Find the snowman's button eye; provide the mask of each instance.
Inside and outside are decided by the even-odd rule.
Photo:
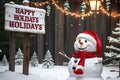
[[[81,41],[80,39],[79,42]]]
[[[85,43],[87,43],[87,40],[85,40]]]

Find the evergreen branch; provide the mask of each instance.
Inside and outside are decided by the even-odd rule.
[[[112,31],[112,33],[116,35],[120,35],[120,31],[118,32]]]
[[[120,42],[119,38],[114,38],[110,36],[108,37],[109,43],[110,43],[114,42],[118,44],[120,44]]]
[[[63,53],[61,52],[57,53],[65,57],[70,60],[70,56],[69,58],[63,51]]]
[[[112,46],[106,46],[107,49],[110,49],[115,50],[119,52],[120,52],[120,48],[117,48],[111,45]]]
[[[102,61],[102,62],[111,61],[109,60],[119,59],[120,61],[120,57],[111,57]],[[119,64],[115,66],[120,66],[120,64]]]

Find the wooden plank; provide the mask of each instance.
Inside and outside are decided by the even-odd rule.
[[[58,37],[59,41],[58,39],[59,43],[59,51],[64,51],[64,14],[61,12],[59,12],[59,24],[58,22],[59,26],[59,35],[58,33],[59,39]],[[62,65],[65,59],[63,56],[60,56],[59,61],[60,59],[59,64]]]
[[[24,44],[23,49],[24,53],[23,66],[23,74],[28,75],[29,73],[29,59],[30,47],[30,43],[29,38],[30,34],[29,33],[25,33],[24,36]]]
[[[15,32],[9,32],[9,70],[11,71],[15,71]]]
[[[43,50],[44,44],[44,36],[40,34],[37,34],[37,52],[39,63],[42,63],[43,57],[43,52],[44,48]]]
[[[58,38],[59,29],[58,26],[59,28],[58,21],[59,21],[58,17],[59,19],[58,14],[59,12],[56,8],[55,10],[55,25],[56,23],[55,28],[55,64],[58,65],[59,63],[59,56],[61,56],[57,54],[59,51],[59,45],[58,47],[59,43],[58,45],[58,40],[59,36]]]
[[[24,42],[23,49],[23,54],[24,52],[23,58],[24,56],[23,61],[23,74],[28,75],[29,73],[29,59],[30,47],[30,43],[29,36],[30,38],[30,33],[24,33],[24,39],[23,44]],[[25,6],[29,6],[29,3],[24,2],[23,5]]]
[[[55,20],[56,18],[55,22],[56,26],[55,27],[55,64],[60,65],[58,64],[62,65],[65,58],[63,56],[56,54],[60,51],[64,51],[64,14],[60,12],[57,10],[56,11],[56,16]]]

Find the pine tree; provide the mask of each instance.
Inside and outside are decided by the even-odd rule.
[[[53,68],[54,66],[54,61],[53,63],[54,59],[53,61],[51,53],[49,50],[46,52],[46,56],[45,54],[42,65],[43,68]]]
[[[2,65],[4,66],[8,65],[8,61],[7,60],[6,55],[4,55],[2,61]]]
[[[32,67],[34,67],[38,66],[39,63],[38,60],[36,53],[37,52],[34,52],[31,58],[31,59],[30,63]]]
[[[24,64],[23,63],[23,54],[20,48],[19,48],[17,52],[16,51],[15,60],[15,64],[20,65]]]
[[[66,1],[63,6],[65,8],[63,9],[69,11],[70,9],[69,3],[70,2]]]
[[[109,46],[106,46],[107,52],[105,52],[105,56],[107,60],[109,58],[110,59],[112,64],[114,64],[118,63],[118,59],[120,58],[120,20],[118,24],[117,22],[117,26],[114,30],[113,32],[112,30],[112,35],[108,37],[107,38],[109,42]]]
[[[85,14],[86,7],[87,7],[85,2],[82,2],[81,7],[81,13],[84,14]],[[84,20],[84,17],[83,17],[80,19]]]
[[[46,10],[47,8],[47,13],[46,11],[47,16],[50,16],[51,8],[50,3],[48,6],[47,4]]]

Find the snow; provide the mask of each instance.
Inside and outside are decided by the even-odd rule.
[[[120,40],[118,38],[114,38],[110,36],[108,37],[109,43],[110,43],[114,42],[120,44]]]
[[[103,54],[107,57],[112,57],[117,56],[117,53],[111,52],[106,52]]]
[[[1,52],[2,52],[1,48],[0,51]]]
[[[55,65],[54,68],[50,69],[43,69],[40,63],[38,67],[31,67],[30,65],[29,70],[29,75],[26,75],[22,74],[22,66],[20,65],[16,65],[15,68],[15,72],[12,72],[8,70],[8,66],[2,66],[2,62],[0,65],[0,80],[67,80],[68,76],[69,76],[69,72],[68,71],[67,66],[59,66]],[[103,76],[104,80],[112,80],[110,79],[115,78],[119,75],[118,72],[110,72],[110,70],[113,70],[118,71],[118,67],[112,67],[114,66],[110,67],[105,67],[104,65],[103,69],[102,78]],[[118,80],[119,79],[120,80],[120,78],[116,78],[118,79],[115,79],[114,80]],[[109,78],[110,76],[111,78]]]
[[[15,4],[6,3],[5,6],[11,7],[15,7],[16,9],[16,7],[22,9],[32,10],[35,11],[33,10],[45,13],[46,11],[43,9],[35,8],[27,6],[26,6]]]
[[[118,51],[120,52],[120,48],[115,47],[112,45],[108,46],[106,46],[106,48]]]
[[[48,49],[45,55],[42,63],[42,67],[45,68],[53,68],[54,66],[54,61],[53,63],[54,59],[53,61],[51,53]]]

